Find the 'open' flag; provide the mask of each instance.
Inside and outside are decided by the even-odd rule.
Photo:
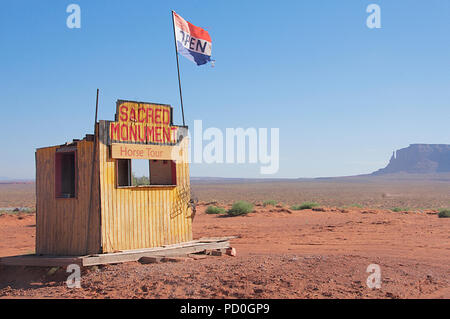
[[[211,39],[207,31],[188,22],[181,17],[177,13],[173,12],[175,35],[176,36],[177,50],[180,54],[199,65],[203,65],[211,60],[211,50],[212,48]]]

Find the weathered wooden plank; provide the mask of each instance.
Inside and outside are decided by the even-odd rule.
[[[135,254],[164,251],[168,251],[180,249],[188,247],[195,247],[199,246],[208,248],[211,247],[210,249],[215,249],[214,247],[218,245],[221,249],[223,245],[229,246],[229,242],[221,242],[203,243],[195,241],[187,242],[188,243],[170,245],[158,247],[142,249],[130,250],[121,251],[113,253],[103,254],[98,254],[86,256],[83,257],[92,257],[107,256],[111,256],[115,255],[115,256]]]
[[[104,264],[118,263],[136,261],[143,257],[166,256],[164,257],[181,256],[201,252],[207,250],[224,249],[230,247],[229,242],[219,242],[217,243],[198,243],[183,247],[177,247],[173,248],[161,247],[149,249],[148,250],[130,251],[92,256],[81,257],[83,266],[90,266]]]
[[[38,212],[36,224],[36,250],[37,254],[54,255],[79,255],[86,254],[86,248],[91,252],[100,252],[100,229],[99,178],[94,178],[93,192],[91,197],[91,182],[93,147],[94,142],[85,140],[77,142],[75,146],[70,146],[70,149],[76,152],[75,159],[76,170],[75,174],[76,188],[76,198],[55,198],[55,154],[66,147],[57,146],[38,149],[36,153],[36,185],[37,193],[36,208]],[[96,155],[94,171],[94,175],[98,177],[98,158]],[[92,200],[92,216],[88,222],[89,200]]]
[[[195,240],[193,241],[189,241],[175,244],[163,245],[162,246],[162,247],[167,248],[173,248],[189,246],[195,244],[199,243],[199,241]]]
[[[159,247],[144,249],[124,251],[115,253],[90,255],[88,256],[50,256],[28,255],[4,257],[0,258],[0,264],[4,265],[21,266],[34,266],[45,267],[66,266],[72,264],[77,264],[81,266],[90,266],[103,264],[120,263],[124,262],[137,261],[144,257],[168,257],[185,256],[191,254],[207,251],[220,251],[230,247],[229,241],[210,242],[206,243],[192,241],[183,245],[179,244],[170,245],[163,247]]]
[[[51,256],[25,255],[23,256],[18,256],[4,257],[0,258],[0,264],[4,265],[13,266],[24,266],[47,267],[51,267],[66,266],[72,264],[82,265],[82,259],[79,257],[73,257]]]
[[[210,242],[214,242],[227,241],[233,239],[238,238],[238,236],[228,236],[224,237],[204,237],[200,238],[197,240],[195,241],[205,243]]]

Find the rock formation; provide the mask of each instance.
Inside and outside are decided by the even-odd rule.
[[[378,175],[403,172],[410,173],[425,173],[423,174],[432,173],[450,172],[450,145],[444,144],[411,144],[410,146],[393,152],[393,154],[388,165],[384,168],[373,173],[373,175]]]

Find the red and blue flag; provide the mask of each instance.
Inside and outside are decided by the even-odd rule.
[[[202,65],[212,60],[211,59],[211,54],[212,46],[211,39],[207,31],[190,23],[174,12],[173,13],[175,34],[178,54],[179,53],[198,65]]]

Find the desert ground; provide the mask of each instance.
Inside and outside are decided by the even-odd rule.
[[[186,258],[177,262],[142,264],[137,262],[86,268],[82,270],[81,288],[68,289],[65,283],[68,273],[63,269],[0,266],[0,298],[450,298],[450,218],[437,218],[438,209],[450,206],[450,184],[447,179],[438,178],[426,181],[352,180],[281,181],[248,182],[240,181],[209,181],[194,183],[192,189],[199,201],[193,224],[194,237],[238,236],[230,242],[237,252],[237,256],[206,256],[200,259]],[[34,253],[35,214],[7,211],[0,216],[0,256]],[[0,207],[33,207],[34,185],[0,185]],[[210,204],[229,208],[234,201],[242,199],[255,203],[254,212],[244,216],[228,217],[206,214],[205,210]],[[365,271],[371,263],[381,266],[381,289],[370,289],[365,282],[370,274]],[[315,200],[321,206],[313,209],[293,210],[289,206]],[[271,199],[278,201],[276,206],[263,206],[262,202]]]

